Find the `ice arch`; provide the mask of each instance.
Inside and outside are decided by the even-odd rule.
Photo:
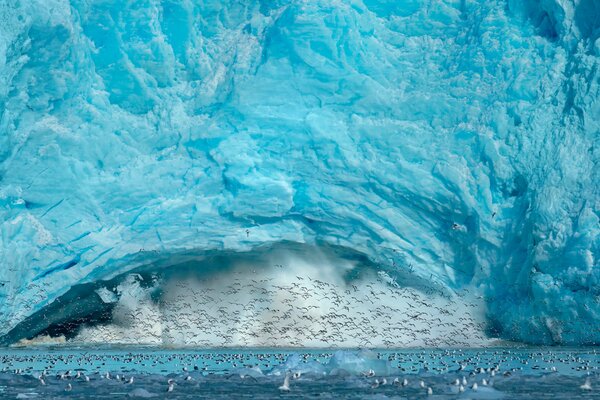
[[[427,279],[451,292],[476,286],[488,307],[488,321],[494,335],[529,342],[586,344],[597,343],[598,300],[599,114],[597,6],[586,0],[493,1],[273,1],[214,2],[150,0],[120,3],[78,0],[10,1],[0,4],[0,304],[0,334],[6,333],[76,285],[109,279],[156,260],[156,255],[204,251],[245,252],[270,243],[290,242],[341,246],[365,256],[373,266],[395,278],[408,273],[416,280]]]

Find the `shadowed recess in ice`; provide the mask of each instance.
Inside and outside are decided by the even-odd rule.
[[[600,7],[595,0],[515,0],[199,1],[7,0],[0,7],[0,336],[78,285],[111,279],[148,264],[166,267],[171,256],[215,252],[250,254],[259,247],[283,242],[338,249],[345,254],[359,254],[373,271],[424,293],[423,282],[448,297],[468,287],[482,299],[489,335],[535,343],[590,344],[600,342],[600,224],[600,104],[599,98]]]

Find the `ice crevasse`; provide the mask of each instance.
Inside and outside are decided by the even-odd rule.
[[[478,292],[485,305],[489,335],[530,343],[586,345],[600,342],[600,3],[595,0],[272,0],[203,1],[199,0],[7,0],[0,3],[0,334],[10,343],[14,329],[77,285],[111,279],[145,265],[168,266],[173,258],[209,254],[249,254],[266,246],[292,242],[309,248],[328,248],[363,259],[369,266],[410,287],[414,282],[450,293],[469,287]]]

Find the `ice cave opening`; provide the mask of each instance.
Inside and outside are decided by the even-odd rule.
[[[409,274],[394,278],[379,270],[362,255],[340,247],[303,245],[296,243],[279,243],[246,253],[224,252],[173,255],[145,265],[108,280],[76,285],[53,302],[22,322],[2,338],[5,344],[27,345],[36,344],[98,344],[223,347],[374,347],[383,348],[406,347],[468,346],[489,345],[493,340],[486,335],[485,305],[480,298],[466,288],[456,291],[438,288],[426,279],[419,280]]]
[[[295,277],[280,278],[263,256],[263,279],[284,280],[283,284],[251,311],[226,303],[186,318],[163,268],[193,262],[200,269],[210,269],[209,257],[244,264],[274,243],[293,242],[326,250],[340,245],[343,253],[364,255],[351,270],[364,272],[355,278],[358,291],[390,281],[383,291],[404,289],[417,309],[419,296],[440,293],[441,301],[455,315],[482,308],[487,336],[531,344],[595,345],[600,343],[600,100],[600,8],[596,0],[419,1],[317,1],[123,2],[75,0],[0,1],[0,336],[4,344],[47,337],[88,343],[103,335],[114,342],[186,343],[174,314],[198,331],[222,328],[222,320],[234,321],[226,340],[238,344],[274,344],[271,327],[290,344],[304,332],[284,333],[286,317],[270,317],[269,300],[302,304]],[[299,330],[313,328],[316,343],[359,344],[368,329],[395,328],[392,343],[412,345],[410,324],[401,319],[411,311],[386,309],[386,302],[343,308],[346,290],[353,290],[342,274],[329,283],[341,297],[339,310],[327,294],[308,299],[311,313],[289,313]],[[136,334],[137,320],[123,312],[139,306],[158,323],[152,336]],[[342,332],[333,338],[320,319],[328,313],[351,316],[363,330],[333,317]],[[219,273],[223,282],[248,284],[253,268]],[[224,342],[192,334],[188,342],[219,346]],[[194,294],[206,277],[178,282]],[[466,305],[453,298],[466,289],[475,298]],[[403,295],[394,293],[388,302],[403,304]],[[439,337],[435,330],[417,333],[422,338]],[[244,320],[248,312],[256,312],[255,326]],[[296,259],[312,265],[307,251]],[[381,312],[390,317],[374,324]],[[306,286],[312,294],[322,289]]]

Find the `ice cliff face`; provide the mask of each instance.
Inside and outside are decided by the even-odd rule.
[[[595,0],[490,0],[224,1],[178,0],[106,1],[76,0],[10,0],[0,3],[0,335],[5,334],[76,285],[111,278],[152,262],[160,270],[173,256],[209,252],[253,252],[257,247],[286,242],[344,249],[363,256],[372,267],[409,286],[416,281],[447,293],[474,287],[486,305],[489,334],[532,343],[590,344],[600,342],[600,83],[600,4]]]

